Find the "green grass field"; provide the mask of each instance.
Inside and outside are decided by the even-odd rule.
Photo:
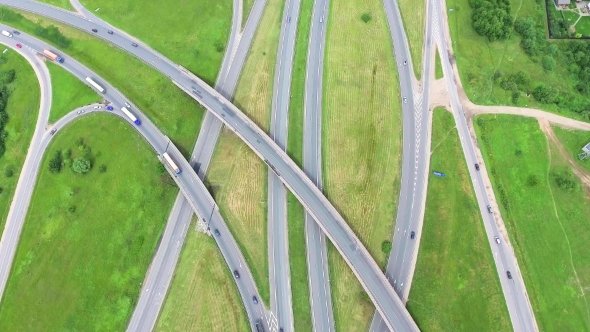
[[[48,4],[59,7],[69,10],[74,10],[73,6],[71,5],[70,0],[39,0],[39,2],[47,3]]]
[[[162,132],[169,136],[186,156],[190,153],[195,142],[202,119],[204,111],[193,99],[174,85],[169,79],[134,57],[121,50],[80,31],[46,19],[41,19],[37,16],[23,13],[26,17],[18,16],[5,7],[0,7],[0,21],[35,36],[35,31],[40,26],[55,25],[73,43],[66,49],[60,49],[66,53],[65,61],[68,61],[68,56],[72,56],[101,76],[129,98],[135,104],[155,123]],[[50,45],[55,43],[45,39]]]
[[[65,70],[49,62],[47,64],[50,73],[52,85],[52,102],[49,120],[50,123],[54,123],[62,117],[76,108],[82,106],[102,101],[99,95],[83,83],[77,78]]]
[[[400,0],[398,3],[407,37],[411,54],[414,73],[419,80],[421,76],[422,64],[422,50],[424,42],[426,6],[425,8],[426,0],[413,1],[411,0]],[[403,61],[400,58],[398,62]]]
[[[568,153],[575,159],[577,163],[590,172],[590,159],[582,160],[578,159],[578,154],[582,153],[582,147],[583,147],[590,142],[590,132],[584,131],[580,131],[565,129],[558,127],[553,127],[554,132],[557,137],[567,150]]]
[[[330,2],[323,91],[322,142],[324,185],[325,193],[354,231],[379,265],[384,267],[387,256],[381,250],[382,241],[391,240],[399,191],[401,148],[401,112],[398,80],[389,31],[381,0],[345,0]],[[372,304],[364,299],[364,291],[340,255],[332,248],[329,253],[330,270],[333,298],[336,329],[340,331],[367,331],[374,310]],[[365,13],[369,13],[372,18],[365,23],[363,19]]]
[[[569,25],[573,25],[577,21],[580,16],[578,13],[576,13],[569,11],[562,11],[562,13],[568,24]]]
[[[213,0],[183,1],[181,5],[175,0],[145,1],[93,0],[81,0],[82,4],[89,10],[100,8],[95,14],[117,27],[142,41],[173,61],[182,65],[213,86],[219,70],[228,40],[231,28],[232,10],[232,0]]]
[[[438,52],[438,50],[435,54],[435,79],[439,79],[444,77],[440,56]]]
[[[258,287],[263,301],[268,304],[270,298],[268,264],[267,221],[267,167],[231,130],[223,129],[207,178],[221,212],[240,247],[248,263]],[[262,129],[268,131],[269,126],[276,56],[278,46],[283,2],[278,0],[269,0],[259,26],[267,29],[259,29],[255,37],[236,90],[234,103]]]
[[[590,282],[590,230],[587,225],[590,212],[589,199],[579,180],[571,171],[570,167],[547,139],[534,119],[503,115],[495,116],[476,117],[476,130],[482,151],[509,235],[516,254],[540,331],[590,331],[590,320],[588,303],[587,286]]]
[[[169,332],[174,331],[182,332],[189,331],[248,331],[249,323],[231,273],[226,264],[214,241],[209,237],[194,230],[194,221],[188,232],[178,265],[165,303],[161,312],[155,331]]]
[[[578,22],[575,27],[577,33],[580,33],[587,36],[590,36],[590,17],[587,16],[583,16]]]
[[[544,71],[540,62],[535,62],[521,50],[520,37],[515,31],[510,38],[503,41],[489,42],[486,37],[479,36],[472,27],[472,11],[467,0],[447,0],[447,8],[454,8],[453,12],[447,12],[451,36],[454,43],[453,47],[462,83],[467,95],[472,102],[483,105],[513,105],[510,91],[506,91],[493,84],[493,75],[496,70],[500,71],[504,76],[517,73],[521,70],[530,74],[531,82],[542,82],[563,91],[573,91],[576,81],[568,71],[566,66],[559,65],[551,72]],[[544,4],[538,6],[535,0],[511,0],[511,12],[513,17],[530,17],[537,18],[536,13],[538,7],[545,18]],[[533,97],[526,97],[522,95],[517,106],[537,108],[570,117],[580,119],[577,113],[562,109],[552,104],[538,104]]]
[[[16,71],[15,80],[9,87],[11,92],[5,110],[9,117],[8,121],[4,129],[7,134],[5,141],[6,152],[0,159],[0,237],[4,227],[18,180],[35,127],[40,105],[40,89],[37,77],[27,60],[14,51],[8,51],[7,53],[0,55],[0,72],[12,69]],[[7,171],[13,171],[12,177],[7,177]]]
[[[309,294],[308,273],[306,257],[305,223],[303,207],[295,197],[289,193],[288,198],[288,224],[291,285],[295,331],[312,331],[311,312]],[[298,26],[291,87],[291,96],[289,112],[288,143],[287,152],[298,165],[302,167],[303,141],[304,97],[310,24],[313,6],[313,0],[302,0]]]
[[[63,331],[86,330],[115,331],[124,329],[135,305],[140,288],[178,189],[166,173],[160,173],[161,165],[149,145],[126,123],[116,117],[105,114],[92,114],[79,119],[63,130],[57,133],[43,160],[38,180],[20,240],[13,267],[0,308],[0,331]],[[84,155],[93,162],[92,170],[85,175],[77,174],[65,166],[59,174],[49,173],[48,162],[57,150],[71,149],[72,160]],[[90,152],[80,151],[76,142],[80,137]],[[99,171],[102,165],[106,166],[106,172]]]
[[[430,175],[422,236],[416,268],[408,303],[408,309],[422,331],[510,331],[511,324],[492,256],[471,183],[455,124],[453,115],[442,108],[436,108],[434,112],[430,171],[436,170],[446,173],[445,179]]]

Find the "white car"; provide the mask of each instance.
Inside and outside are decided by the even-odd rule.
[[[501,244],[499,243],[501,242],[499,237],[497,236],[495,236],[495,240],[497,244]]]
[[[407,103],[407,99],[408,98],[404,97],[403,98],[404,103]]]
[[[101,106],[97,105],[98,106],[94,106],[93,109],[101,109]]]

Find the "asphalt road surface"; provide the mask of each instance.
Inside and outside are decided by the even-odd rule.
[[[47,68],[40,58],[26,48],[20,49],[15,46],[17,42],[11,38],[0,35],[0,42],[12,48],[20,54],[30,63],[34,70],[39,81],[40,89],[40,109],[35,128],[27,154],[17,184],[0,242],[0,301],[2,297],[12,264],[32,194],[32,189],[35,183],[39,165],[42,157],[42,143],[43,137],[49,135],[46,131],[51,107],[52,95],[50,76]]]
[[[305,88],[304,117],[303,167],[304,171],[317,187],[322,191],[321,125],[322,113],[322,88],[325,42],[328,19],[329,0],[315,0],[312,14],[308,47]],[[335,331],[335,327],[329,275],[326,238],[323,232],[311,215],[306,211],[305,218],[306,249],[311,312],[314,331],[331,332]]]
[[[493,213],[489,213],[487,207],[491,204],[486,192],[485,186],[481,172],[486,172],[483,166],[479,172],[475,168],[475,164],[479,162],[475,152],[474,143],[471,138],[464,112],[461,105],[449,57],[449,51],[446,36],[444,32],[447,28],[441,18],[441,12],[445,9],[441,3],[435,0],[431,0],[433,4],[433,24],[437,33],[436,38],[437,46],[439,47],[444,76],[446,81],[452,108],[460,138],[461,143],[468,166],[474,189],[495,263],[514,331],[538,331],[533,311],[528,298],[525,285],[521,275],[515,255],[507,238],[501,239],[499,244],[495,241],[495,236],[502,237],[498,229]],[[512,279],[507,278],[507,271],[511,271]]]
[[[256,154],[268,164],[314,218],[330,239],[353,271],[368,294],[377,309],[382,314],[388,328],[407,331],[418,330],[416,325],[376,263],[343,218],[315,185],[291,159],[259,128],[237,108],[196,76],[176,65],[172,65],[170,60],[164,58],[143,47],[133,47],[126,36],[116,34],[110,35],[99,24],[88,21],[78,16],[40,3],[23,0],[2,0],[0,3],[8,5],[58,20],[106,40],[116,45],[148,63],[169,77],[180,88],[212,112],[243,140]],[[97,33],[90,32],[93,28],[100,29]]]
[[[270,296],[271,308],[277,318],[279,327],[286,331],[294,331],[290,274],[289,243],[287,221],[287,190],[275,173],[269,168],[268,177],[268,244],[269,266]],[[286,151],[287,141],[291,82],[295,45],[301,0],[287,0],[284,7],[276,62],[271,113],[270,136],[282,150]]]
[[[211,230],[217,229],[221,235],[214,237],[230,269],[239,273],[240,277],[235,280],[242,299],[246,305],[246,309],[252,329],[255,330],[255,323],[261,321],[266,327],[266,310],[259,304],[254,304],[252,300],[253,295],[260,298],[251,274],[237,245],[226,226],[218,210],[214,201],[197,175],[175,146],[171,143],[169,139],[158,130],[155,125],[132,104],[130,110],[141,122],[140,126],[132,124],[129,119],[122,114],[120,109],[128,100],[119,92],[105,81],[82,65],[61,52],[66,61],[61,66],[85,83],[85,77],[91,77],[106,90],[103,96],[115,109],[112,113],[119,115],[133,126],[160,155],[164,152],[168,152],[171,157],[183,172],[177,175],[167,166],[169,172],[187,198],[193,210],[210,226]],[[25,47],[41,52],[45,48],[50,48],[46,44],[21,32],[21,35],[13,35],[13,41],[21,43]],[[0,265],[0,275],[8,274],[10,266],[5,267]],[[181,243],[177,241],[175,250],[181,250]],[[0,24],[1,29],[13,30],[13,29]],[[40,149],[37,155],[40,161],[43,149]],[[15,200],[15,204],[28,204],[28,202],[22,202]],[[169,241],[174,239],[163,237],[162,241]],[[162,298],[166,294],[158,294]],[[19,234],[12,231],[10,234]]]

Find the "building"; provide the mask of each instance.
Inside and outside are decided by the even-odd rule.
[[[570,4],[570,0],[555,0],[556,7],[557,6],[568,6]]]

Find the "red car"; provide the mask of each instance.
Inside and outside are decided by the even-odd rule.
[[[18,43],[15,45],[19,48],[22,48],[22,45]]]

